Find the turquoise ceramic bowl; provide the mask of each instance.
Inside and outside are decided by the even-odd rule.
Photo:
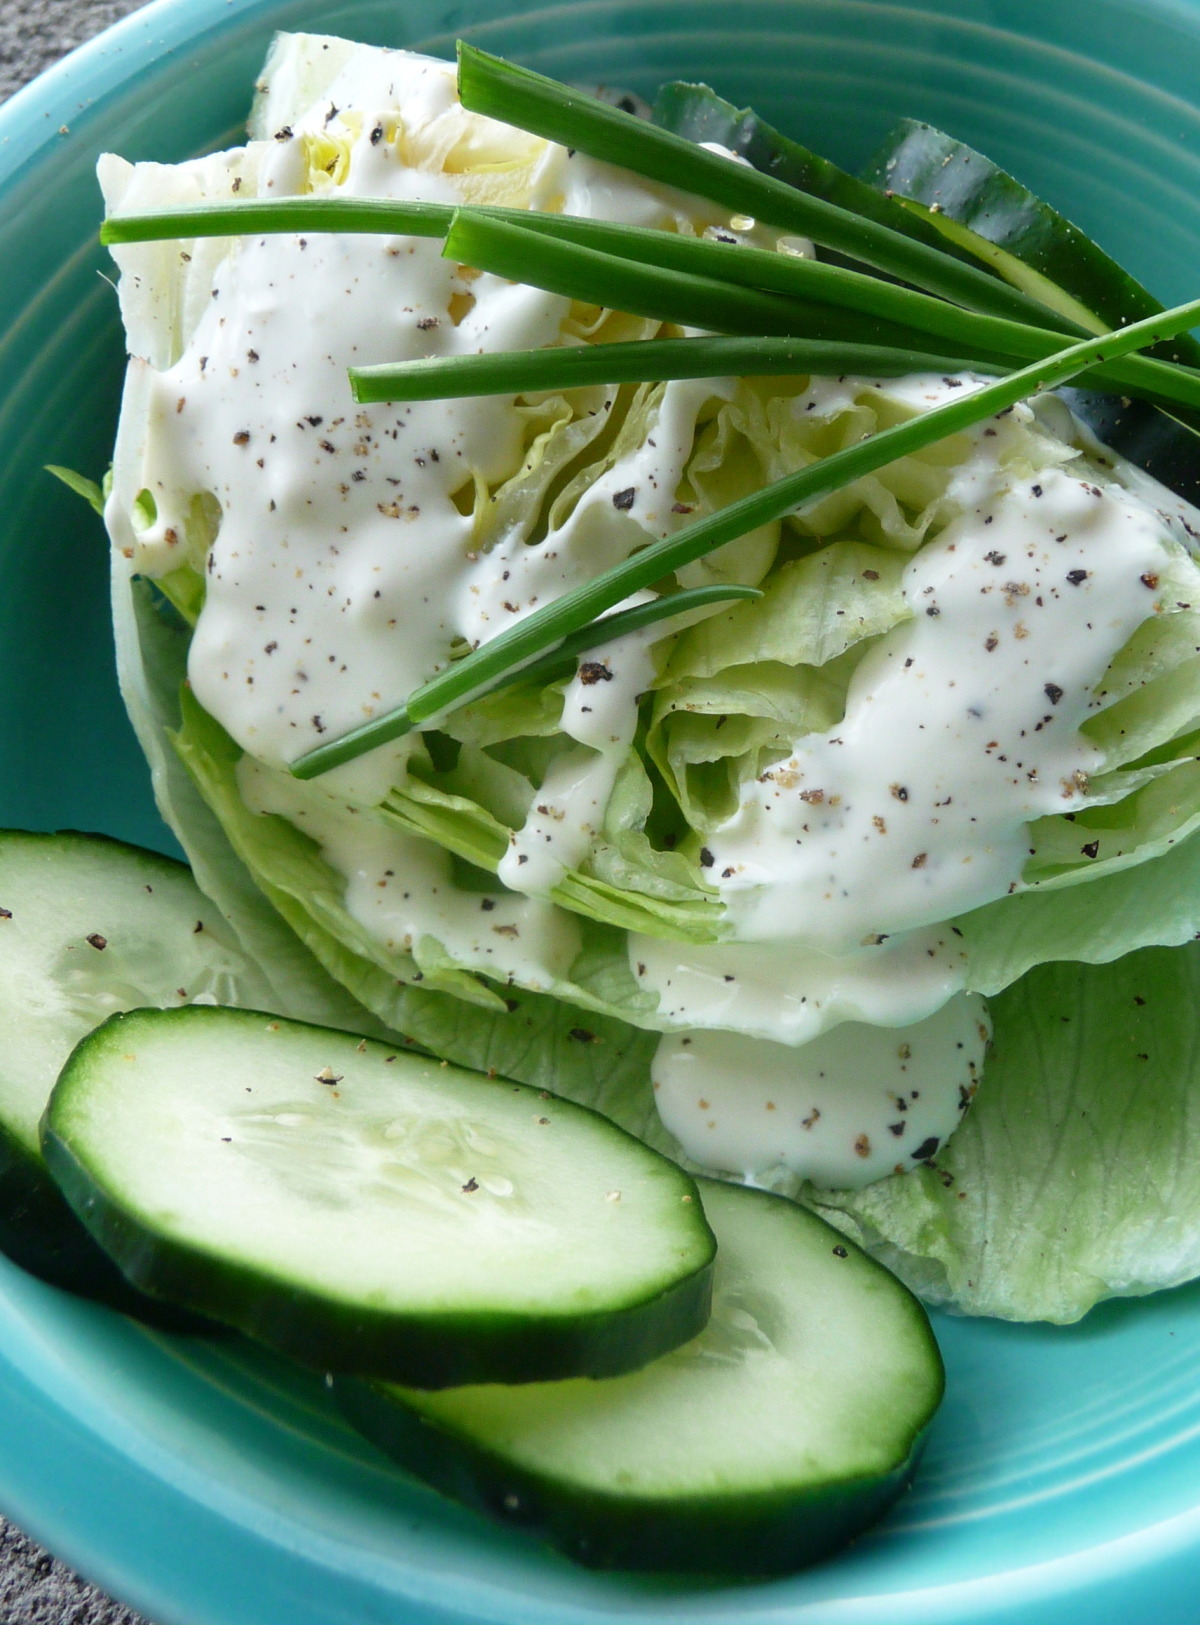
[[[49,1289],[0,1262],[0,1507],[94,1578],[165,1625],[348,1625],[482,1621],[514,1625],[662,1621],[797,1625],[999,1620],[1048,1625],[1071,1618],[1195,1625],[1200,1533],[1200,1287],[1101,1309],[1070,1330],[939,1319],[950,1384],[917,1487],[883,1526],[835,1562],[777,1584],[714,1588],[581,1572],[518,1536],[484,1525],[392,1471],[330,1413],[317,1382],[249,1349],[174,1343]],[[1024,176],[1171,302],[1197,294],[1200,250],[1200,4],[1178,0],[926,0],[922,6],[860,0],[589,0],[543,9],[509,0],[161,0],[75,55],[0,111],[0,379],[0,824],[98,829],[153,845],[169,846],[115,688],[107,623],[105,545],[98,524],[40,469],[57,460],[99,475],[111,443],[123,356],[114,303],[94,241],[99,206],[91,172],[99,150],[170,160],[236,140],[250,84],[274,28],[306,27],[449,53],[457,32],[568,80],[618,82],[648,93],[664,76],[700,76],[852,166],[903,113],[941,123]]]

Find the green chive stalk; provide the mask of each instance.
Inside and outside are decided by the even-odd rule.
[[[558,82],[459,42],[459,95],[463,106],[676,189],[688,192],[771,226],[800,235],[967,307],[1058,330],[1084,331],[986,272],[880,223],[820,199]]]
[[[1003,363],[963,362],[962,357],[889,347],[792,338],[704,337],[551,347],[546,349],[430,358],[350,369],[349,376],[354,399],[360,403],[431,400],[501,394],[553,392],[592,385],[655,382],[679,379],[734,377],[840,376],[897,377],[919,372],[952,372],[969,365],[977,370],[1005,372]]]
[[[1192,327],[1200,318],[1199,299],[1119,330],[1074,344],[1048,360],[1038,362],[820,460],[634,554],[617,565],[539,609],[428,680],[401,707],[299,758],[290,769],[297,778],[310,779],[399,737],[470,700],[507,673],[551,651],[625,599],[744,534],[893,461],[1006,410],[1030,394],[1061,385],[1090,366],[1160,342]]]
[[[931,355],[939,369],[969,367],[990,372],[1055,353],[1066,333],[973,311],[872,276],[782,253],[690,238],[679,234],[517,209],[325,196],[319,197],[235,200],[162,212],[110,217],[101,228],[101,241],[113,245],[161,239],[322,231],[451,238],[454,255],[482,268],[614,308],[616,280],[632,313],[737,334],[796,336]],[[1153,358],[1138,356],[1088,373],[1086,386],[1150,399],[1157,403],[1200,409],[1200,371]],[[528,240],[532,233],[560,242],[558,248],[541,250]],[[831,356],[826,359],[835,373],[853,370]],[[516,240],[497,229],[516,228],[526,235]]]

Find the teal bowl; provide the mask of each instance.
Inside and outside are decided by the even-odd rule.
[[[973,1621],[1195,1624],[1200,1608],[1200,1286],[1098,1309],[1072,1330],[937,1317],[950,1383],[917,1485],[882,1526],[833,1562],[781,1582],[714,1587],[583,1572],[512,1532],[487,1526],[391,1469],[335,1417],[318,1381],[243,1345],[174,1341],[53,1291],[0,1261],[0,1508],[100,1583],[163,1625],[349,1625],[483,1621],[503,1625],[670,1621],[726,1625],[894,1625]],[[905,114],[933,120],[985,150],[1062,208],[1170,303],[1200,292],[1200,5],[1190,0],[741,0],[579,0],[542,9],[514,0],[160,0],[76,54],[0,111],[0,450],[0,825],[88,828],[169,849],[116,689],[107,614],[105,542],[97,521],[41,470],[52,461],[100,474],[111,446],[123,357],[114,299],[94,237],[100,209],[92,171],[100,150],[168,161],[238,140],[249,87],[274,29],[309,28],[449,54],[457,33],[567,80],[618,83],[649,93],[663,77],[700,77],[851,167],[864,160],[892,121]]]

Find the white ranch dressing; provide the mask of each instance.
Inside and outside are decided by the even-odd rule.
[[[554,762],[534,794],[523,828],[515,833],[498,870],[498,879],[513,891],[547,897],[568,869],[578,867],[603,829],[604,814],[619,770],[636,733],[639,694],[649,686],[655,674],[650,644],[662,631],[655,626],[587,651],[565,691],[559,730],[581,746]]]
[[[738,811],[709,838],[712,877],[727,908],[731,935],[745,942],[795,937],[835,954],[850,953],[880,936],[943,920],[1017,888],[1028,851],[1027,822],[1080,804],[1101,755],[1078,731],[1094,706],[1092,690],[1139,624],[1163,607],[1157,589],[1170,564],[1161,518],[1135,495],[1066,469],[1049,468],[1029,478],[986,477],[986,442],[979,442],[971,507],[916,554],[905,572],[902,591],[913,615],[868,653],[853,677],[844,719],[825,735],[808,737],[744,788]]]
[[[643,443],[617,458],[536,546],[519,521],[481,552],[461,494],[478,479],[492,486],[518,471],[526,451],[511,397],[356,408],[344,372],[352,364],[560,343],[569,301],[451,265],[434,239],[313,234],[244,240],[223,260],[178,360],[158,371],[135,362],[133,396],[146,404],[141,444],[126,455],[111,510],[114,536],[135,570],[163,575],[182,561],[195,493],[212,492],[222,508],[189,666],[198,700],[248,752],[238,775],[247,804],[305,828],[345,880],[347,909],[385,951],[443,950],[459,966],[535,988],[566,976],[580,945],[580,921],[545,900],[560,876],[587,855],[636,723],[637,697],[653,675],[642,637],[588,655],[611,675],[569,685],[562,730],[580,744],[541,785],[500,872],[510,891],[486,898],[456,889],[449,855],[372,817],[369,807],[404,776],[405,740],[302,787],[277,770],[305,751],[396,705],[446,661],[452,641],[480,642],[686,520],[673,501],[704,402],[733,389],[728,380],[668,383]],[[948,1132],[980,1061],[984,1016],[962,988],[961,954],[941,921],[1019,885],[1028,821],[1081,795],[1096,755],[1079,734],[1093,684],[1155,602],[1145,580],[1165,569],[1164,522],[1148,496],[1052,468],[1013,484],[981,429],[955,484],[963,515],[913,558],[903,584],[914,618],[884,638],[859,668],[842,725],[804,740],[744,792],[736,815],[710,837],[708,874],[726,906],[731,942],[702,950],[633,937],[629,956],[640,986],[661,995],[653,1025],[737,1030],[666,1038],[656,1070],[665,1119],[699,1162],[749,1172],[767,1155],[828,1184],[862,1183],[918,1147]],[[705,230],[704,206],[461,112],[448,63],[356,48],[320,105],[230,167],[268,196],[301,189],[304,139],[336,134],[344,150],[343,193],[459,202],[471,160],[500,156],[524,173],[528,205],[638,224]],[[896,1136],[883,1052],[907,1044],[932,1058],[912,1130]],[[766,1088],[796,1104],[811,1094],[828,1127],[762,1134]],[[896,402],[930,405],[962,381],[919,378],[878,386]],[[140,485],[154,496],[156,518],[131,527],[129,508]],[[810,397],[852,396],[857,380],[813,381]],[[685,1125],[699,1100],[721,1102],[698,1136]]]
[[[658,1019],[671,1029],[731,1029],[790,1046],[804,1045],[843,1021],[896,1028],[933,1013],[964,986],[965,956],[954,932],[945,926],[903,933],[848,956],[832,956],[795,938],[767,943],[733,941],[692,947],[631,932],[628,945],[631,965],[640,985],[659,993]]]

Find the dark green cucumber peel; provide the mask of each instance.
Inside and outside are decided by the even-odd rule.
[[[353,1424],[401,1466],[453,1498],[493,1519],[529,1530],[587,1567],[749,1577],[788,1573],[829,1555],[879,1520],[911,1481],[944,1389],[944,1368],[925,1310],[899,1282],[823,1220],[778,1196],[702,1179],[700,1185],[723,1252],[727,1244],[719,1203],[733,1199],[753,1206],[756,1226],[785,1210],[807,1244],[860,1276],[866,1303],[881,1290],[901,1306],[902,1336],[917,1353],[916,1366],[897,1387],[893,1412],[904,1416],[890,1461],[872,1471],[815,1477],[802,1441],[797,1445],[798,1469],[791,1481],[768,1484],[758,1490],[707,1481],[689,1493],[658,1494],[598,1487],[573,1470],[588,1448],[571,1429],[579,1404],[569,1401],[565,1424],[576,1454],[564,1475],[522,1462],[522,1421],[544,1393],[555,1407],[558,1390],[591,1390],[590,1383],[519,1389],[520,1408],[496,1442],[470,1417],[455,1394],[425,1396],[354,1378],[335,1378],[333,1394]],[[746,1314],[745,1303],[763,1315],[759,1300],[723,1294],[719,1261],[713,1320],[695,1347],[711,1342],[715,1360],[730,1358],[721,1345],[723,1308]],[[733,1403],[711,1419],[712,1430],[746,1431]],[[632,1424],[654,1432],[652,1411],[642,1400],[631,1407]],[[676,1369],[689,1352],[682,1349],[659,1364]],[[593,1387],[602,1404],[607,1383]],[[562,1425],[563,1408],[548,1411]],[[627,1383],[654,1375],[653,1367]],[[865,1394],[866,1409],[880,1401]]]
[[[1073,223],[981,153],[928,124],[905,119],[896,126],[864,170],[864,181],[896,206],[940,235],[946,247],[971,253],[1007,281],[1099,333],[1153,315],[1165,308],[1154,296]],[[1186,334],[1146,353],[1200,366],[1200,343]]]
[[[535,1534],[586,1568],[751,1578],[792,1573],[838,1551],[881,1518],[910,1483],[925,1441],[921,1435],[907,1460],[882,1477],[821,1487],[820,1491],[741,1495],[735,1502],[718,1494],[670,1506],[651,1498],[612,1498],[547,1481],[473,1441],[444,1429],[371,1384],[356,1378],[334,1377],[333,1392],[348,1421],[396,1463],[448,1497],[487,1517]]]
[[[205,1317],[147,1296],[132,1285],[88,1232],[51,1179],[43,1162],[33,1156],[0,1125],[0,1252],[30,1274],[53,1286],[107,1306],[158,1330],[187,1335],[226,1335],[226,1328]]]
[[[671,82],[660,87],[652,112],[653,123],[696,143],[716,143],[744,158],[752,167],[809,194],[852,211],[968,263],[977,263],[977,256],[951,243],[931,224],[873,186],[774,129],[749,108],[737,109],[705,85]],[[822,248],[818,258],[861,268],[860,263]]]
[[[1164,486],[1194,505],[1200,506],[1200,424],[1195,426],[1170,410],[1154,406],[1147,401],[1075,388],[1066,388],[1058,391],[1076,416],[1100,442],[1159,481]]]
[[[224,1322],[318,1370],[362,1373],[428,1390],[481,1382],[523,1383],[575,1376],[609,1376],[636,1369],[694,1337],[710,1316],[714,1246],[694,1184],[682,1171],[598,1114],[525,1085],[475,1076],[475,1087],[519,1096],[522,1109],[534,1122],[562,1113],[589,1120],[592,1136],[622,1142],[655,1165],[655,1178],[679,1185],[674,1201],[692,1202],[678,1228],[689,1230],[688,1245],[673,1248],[671,1276],[660,1290],[594,1309],[567,1304],[559,1311],[397,1309],[350,1301],[266,1266],[225,1256],[169,1232],[143,1215],[109,1183],[93,1151],[70,1127],[74,1098],[91,1087],[97,1065],[155,1039],[169,1021],[187,1044],[202,1042],[204,1026],[231,1017],[359,1046],[357,1052],[437,1069],[437,1062],[377,1043],[256,1012],[192,1007],[173,1011],[145,1010],[116,1014],[80,1043],[64,1068],[42,1126],[42,1147],[47,1166],[70,1205],[92,1235],[139,1291]]]
[[[864,173],[866,181],[893,194],[888,200],[928,227],[941,230],[946,245],[956,252],[973,243],[976,257],[1025,291],[1041,290],[1039,296],[1077,318],[1090,313],[1093,328],[1116,327],[1162,310],[1162,304],[1075,225],[983,155],[929,125],[906,119],[893,130]],[[1191,502],[1200,502],[1200,419],[1180,408],[1165,408],[1080,389],[1061,391],[1071,408],[1099,440]],[[1184,334],[1146,353],[1200,365],[1200,341]],[[1024,268],[1034,272],[1034,279],[1021,280]],[[943,233],[955,229],[954,242]]]

